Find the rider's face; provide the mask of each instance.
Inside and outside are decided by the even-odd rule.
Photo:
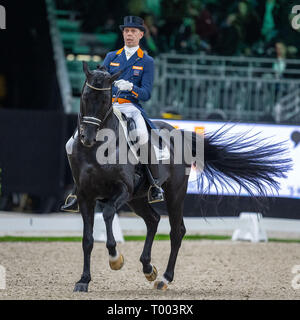
[[[130,28],[126,27],[123,31],[123,36],[125,45],[129,47],[134,47],[139,45],[139,42],[142,37],[143,37],[144,33],[144,32],[136,28]]]

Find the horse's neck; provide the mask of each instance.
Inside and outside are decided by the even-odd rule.
[[[106,122],[104,127],[108,129],[110,129],[114,131],[116,133],[117,133],[119,124],[119,122],[113,111],[112,109],[112,111],[107,118]]]

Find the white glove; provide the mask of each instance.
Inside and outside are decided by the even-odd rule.
[[[130,82],[125,80],[117,80],[119,81],[115,81],[114,84],[120,91],[132,91],[133,87],[133,83]]]

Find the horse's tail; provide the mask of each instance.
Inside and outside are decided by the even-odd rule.
[[[270,143],[267,139],[259,138],[258,134],[249,135],[249,132],[237,134],[233,134],[229,132],[231,127],[225,129],[223,127],[214,134],[205,134],[204,139],[204,163],[202,172],[198,186],[201,192],[206,193],[212,186],[217,193],[231,189],[234,193],[238,195],[237,190],[243,189],[251,196],[256,197],[267,196],[267,191],[278,192],[280,185],[277,179],[285,177],[287,172],[291,169],[291,159],[286,155],[287,149],[285,142],[279,143]],[[197,139],[196,132],[193,136],[194,143]],[[204,189],[204,181],[208,181]]]

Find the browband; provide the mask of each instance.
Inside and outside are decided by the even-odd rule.
[[[107,90],[111,90],[111,87],[107,88],[97,88],[91,85],[87,82],[86,81],[86,85],[91,88],[95,90],[102,91]]]

